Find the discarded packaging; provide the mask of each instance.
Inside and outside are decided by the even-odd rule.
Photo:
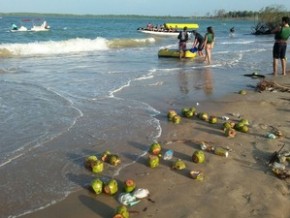
[[[167,150],[164,154],[163,159],[165,160],[169,160],[173,158],[173,152],[174,154],[173,150]]]
[[[217,147],[216,149],[215,147],[214,153],[217,155],[221,156],[228,157],[229,154],[227,150],[221,147]]]
[[[138,189],[137,189],[133,192],[133,196],[139,199],[145,198],[149,196],[149,194],[150,194],[148,189],[140,188]]]
[[[204,177],[203,173],[201,171],[197,170],[192,170],[190,173],[191,177],[196,180],[201,181],[203,181]]]
[[[272,139],[276,139],[277,138],[275,134],[271,133],[269,133],[268,135],[267,133],[267,138]]]
[[[214,152],[215,148],[214,146],[206,144],[205,142],[202,142],[200,146],[201,150],[209,152]]]
[[[140,202],[141,201],[137,199],[136,196],[135,196],[130,193],[121,193],[118,198],[119,202],[124,205],[127,206],[133,206]]]

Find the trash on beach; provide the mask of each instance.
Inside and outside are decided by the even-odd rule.
[[[164,153],[163,158],[165,160],[169,160],[173,158],[173,154],[174,154],[173,150],[168,150]]]
[[[227,150],[221,147],[216,147],[214,151],[215,154],[221,156],[228,157],[229,154]]]
[[[222,116],[222,118],[221,116],[222,120],[228,121],[229,119],[229,117],[227,116]]]
[[[194,179],[198,181],[203,181],[204,177],[204,175],[202,171],[197,170],[194,170],[190,171],[190,176]]]
[[[207,144],[204,142],[202,142],[200,146],[201,150],[216,154],[217,155],[221,156],[228,157],[229,154],[228,149],[221,147],[217,147]]]
[[[148,197],[150,193],[148,189],[143,188],[139,188],[137,189],[133,192],[133,196],[137,198],[138,199],[142,199]]]
[[[206,142],[201,142],[200,149],[201,147],[201,150],[209,152],[214,152],[215,148],[214,146],[204,143]]]
[[[173,163],[172,167],[173,169],[182,170],[186,168],[186,164],[180,159],[178,159],[174,162]]]
[[[275,134],[271,133],[268,133],[267,136],[267,138],[272,139],[276,139],[277,138]]]
[[[195,163],[204,163],[205,161],[205,155],[203,151],[195,151],[192,156],[192,161]]]
[[[119,202],[124,205],[127,206],[133,206],[139,203],[140,201],[141,200],[137,199],[137,197],[130,193],[120,193],[120,194],[118,198]]]
[[[285,179],[290,178],[290,172],[288,168],[286,168],[286,165],[288,165],[290,160],[290,151],[282,151],[283,147],[284,149],[285,144],[283,144],[279,150],[274,152],[271,156],[269,161],[269,165],[272,169],[272,171],[277,177],[281,179]]]

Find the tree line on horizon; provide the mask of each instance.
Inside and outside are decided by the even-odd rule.
[[[239,18],[239,19],[243,18],[247,19],[248,18],[253,19],[257,21],[257,23],[253,28],[252,33],[258,35],[271,34],[272,30],[278,25],[280,25],[282,16],[286,16],[290,17],[290,12],[286,10],[285,6],[279,5],[271,5],[273,6],[268,6],[264,8],[257,12],[253,11],[231,11],[227,12],[223,9],[215,11],[214,15],[213,15],[209,17],[217,19],[216,18],[220,19],[231,18],[229,19]]]

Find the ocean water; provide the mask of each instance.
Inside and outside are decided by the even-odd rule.
[[[107,167],[101,177],[115,177],[129,166],[141,156],[145,155],[149,145],[160,137],[162,130],[158,116],[162,110],[152,103],[171,98],[194,103],[199,101],[221,97],[227,94],[244,88],[248,85],[254,85],[258,82],[242,75],[256,71],[262,74],[272,73],[272,54],[273,36],[255,36],[250,34],[254,21],[203,20],[167,18],[115,17],[80,17],[58,16],[45,18],[51,27],[49,32],[9,32],[12,23],[22,24],[29,27],[36,18],[4,16],[0,20],[0,190],[0,217],[17,217],[41,209],[61,200],[71,193],[80,189],[96,177],[84,169],[83,163],[86,156],[94,154],[98,155],[107,150],[120,155],[122,159],[121,167]],[[138,32],[137,27],[145,27],[148,22],[159,24],[166,22],[197,22],[200,26],[199,32],[205,34],[206,26],[213,26],[216,34],[216,41],[213,53],[213,63],[209,65],[199,62],[157,57],[158,50],[165,47],[177,49],[177,39],[173,37],[158,37]],[[131,92],[138,91],[139,96],[132,97],[121,94],[126,90]],[[229,35],[229,30],[234,25],[237,32],[233,35]]]

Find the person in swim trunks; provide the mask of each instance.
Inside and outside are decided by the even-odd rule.
[[[286,75],[286,58],[285,56],[287,48],[287,41],[290,35],[289,18],[289,17],[284,16],[286,17],[282,17],[282,25],[276,28],[271,32],[274,33],[275,33],[275,42],[273,48],[273,75],[277,75],[278,67],[278,59],[282,60],[281,61],[282,71],[282,75]]]
[[[202,51],[204,47],[204,40],[203,36],[199,33],[197,31],[193,30],[192,32],[195,37],[194,40],[193,46],[192,46],[193,48],[197,46],[198,55],[202,57],[204,56]]]
[[[185,56],[186,48],[186,44],[188,40],[188,38],[187,27],[185,27],[184,26],[183,31],[180,32],[178,36],[179,42],[179,49],[180,59],[184,58]]]

